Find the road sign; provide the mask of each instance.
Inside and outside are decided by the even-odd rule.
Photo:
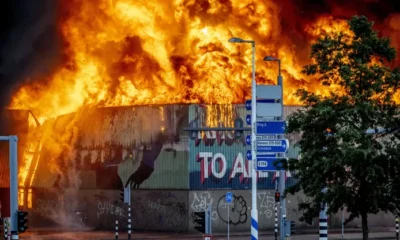
[[[231,203],[233,198],[233,196],[231,192],[227,192],[226,195],[225,199],[227,203]]]
[[[246,143],[247,145],[251,145],[251,137],[252,136],[248,135],[246,137]]]
[[[267,140],[257,141],[257,152],[262,152],[281,153],[285,153],[287,150],[289,146],[289,143],[287,139],[283,139],[285,140]]]
[[[285,132],[286,125],[285,121],[270,121],[266,122],[266,121],[261,122],[261,121],[256,123],[256,134],[284,134]]]
[[[251,115],[247,114],[249,115],[246,115],[246,123],[249,125],[251,125]]]
[[[256,97],[259,98],[280,99],[282,98],[282,86],[278,85],[257,85],[256,92]]]
[[[257,135],[256,138],[256,140],[275,140],[280,138],[276,135]]]
[[[248,160],[252,160],[252,155],[251,150],[247,150],[246,155],[246,159]]]
[[[278,159],[275,157],[263,157],[257,156],[257,160],[256,169],[258,171],[276,171],[276,169],[274,165],[272,164]]]
[[[257,102],[256,105],[257,110],[256,113],[257,117],[281,117],[282,115],[282,103],[261,103]]]
[[[270,153],[262,152],[257,154],[257,158],[259,157],[263,158],[264,157],[268,157],[272,158],[276,157],[276,153]],[[246,159],[248,160],[252,160],[252,157],[251,150],[247,150],[246,155]]]
[[[246,100],[245,104],[246,108],[246,110],[251,111],[252,107],[251,109],[251,100]]]

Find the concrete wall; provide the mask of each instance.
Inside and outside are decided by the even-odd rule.
[[[231,231],[249,231],[251,218],[251,191],[247,190],[183,191],[135,190],[132,193],[132,224],[134,229],[143,230],[181,232],[197,232],[194,228],[195,212],[205,210],[208,204],[212,204],[212,222],[213,232],[226,232],[228,220],[227,216],[228,206],[225,202],[225,195],[227,191],[231,191],[235,197],[229,207],[230,211]],[[58,227],[78,229],[84,227],[101,230],[113,230],[115,220],[119,220],[120,229],[125,231],[127,224],[127,206],[120,201],[120,192],[116,190],[67,190],[62,192],[56,189],[33,189],[32,208],[28,208],[29,214],[29,226],[33,228],[38,227]],[[259,213],[259,226],[261,230],[272,230],[274,225],[274,190],[259,190],[257,196],[257,206]],[[304,195],[298,194],[294,196],[289,195],[287,199],[287,219],[295,221],[297,228],[311,227],[317,229],[318,219],[311,226],[298,221],[302,214],[298,209],[298,203],[309,201]],[[369,227],[394,227],[394,217],[390,214],[378,213],[380,214],[370,216]],[[330,216],[331,227],[340,227],[341,213]],[[347,227],[361,227],[360,219],[357,219],[347,225]]]
[[[225,195],[228,190],[219,190],[217,191],[190,191],[189,196],[190,208],[189,212],[190,216],[189,227],[189,231],[196,231],[194,228],[194,223],[195,217],[194,212],[204,210],[208,204],[212,204],[212,223],[213,231],[220,232],[226,231],[228,219],[227,213],[228,209],[228,205],[225,201]],[[235,190],[231,191],[235,197],[229,207],[230,212],[229,217],[231,224],[230,231],[249,231],[251,219],[251,191],[247,190]],[[259,229],[264,230],[273,229],[274,225],[275,207],[274,190],[259,190],[257,196],[257,208],[259,212]],[[297,204],[302,201],[305,201],[304,196],[290,196],[287,200],[287,218],[296,221],[296,226],[307,226],[307,225],[298,221],[298,219],[301,215],[299,211],[297,211]]]
[[[85,227],[101,230],[110,230],[114,229],[115,220],[119,221],[121,230],[127,227],[127,205],[122,203],[120,199],[120,191],[112,190],[70,190],[62,193],[55,189],[34,189],[33,194],[33,203],[31,209],[27,209],[29,212],[29,225],[32,227],[57,227],[78,229]],[[132,224],[134,229],[183,232],[188,230],[188,191],[166,191],[144,190],[137,190],[132,193]]]

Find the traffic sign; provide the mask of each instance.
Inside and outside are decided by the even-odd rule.
[[[257,101],[256,108],[257,108],[257,112],[256,113],[257,117],[281,117],[283,113],[282,110],[282,103],[262,103]]]
[[[251,125],[251,115],[248,114],[246,117],[246,123],[249,125]]]
[[[286,125],[285,121],[261,121],[256,123],[256,134],[284,134],[285,132]]]
[[[233,198],[233,196],[231,192],[227,192],[226,195],[225,199],[227,203],[231,203]]]
[[[256,162],[257,160],[256,169],[258,171],[276,171],[276,167],[272,164],[279,158],[273,157],[263,157],[257,156]]]
[[[246,110],[250,111],[252,109],[251,106],[251,100],[246,100],[245,104],[246,108]]]
[[[246,143],[247,145],[251,145],[251,137],[252,136],[248,135],[246,137]]]
[[[287,139],[283,139],[285,140],[267,140],[257,141],[257,152],[266,152],[281,153],[285,153],[287,150],[289,146],[289,143]]]
[[[246,155],[246,159],[248,160],[252,160],[252,155],[251,150],[247,150]]]
[[[276,153],[270,153],[262,152],[257,154],[257,158],[259,157],[263,158],[264,157],[268,157],[272,158],[276,157]],[[248,160],[252,160],[252,155],[251,150],[247,150],[246,155],[246,159]]]
[[[256,92],[256,97],[259,98],[280,99],[282,98],[282,86],[278,85],[257,85]]]

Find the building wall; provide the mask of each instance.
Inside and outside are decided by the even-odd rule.
[[[134,190],[132,194],[132,228],[138,230],[181,232],[197,232],[194,226],[195,212],[204,211],[211,203],[212,215],[212,226],[213,232],[226,232],[227,226],[227,211],[230,210],[230,231],[249,231],[251,218],[251,193],[247,190],[230,190],[235,197],[229,207],[225,200],[226,190],[203,191],[173,190]],[[33,207],[27,209],[29,213],[29,221],[28,225],[32,228],[41,227],[51,227],[73,229],[80,229],[85,228],[101,230],[113,230],[115,221],[118,220],[121,231],[126,232],[127,222],[127,206],[121,202],[119,192],[115,190],[76,190],[70,189],[61,191],[52,187],[52,189],[33,189]],[[257,208],[259,212],[259,227],[261,231],[273,231],[274,221],[274,190],[259,190],[257,194]],[[318,228],[318,217],[311,226],[299,221],[301,213],[298,209],[298,203],[310,201],[303,194],[299,193],[293,196],[289,195],[287,199],[287,219],[295,221],[298,228]],[[369,215],[369,227],[394,227],[394,217],[390,214],[380,213],[376,215]],[[331,227],[339,228],[341,224],[341,212],[331,215],[329,219]],[[355,219],[346,227],[360,227],[361,223],[359,219]]]
[[[57,189],[54,188],[50,189],[33,189],[33,206],[29,211],[29,224],[32,228],[39,227],[53,227],[73,229],[88,228],[102,230],[113,230],[115,225],[115,220],[119,221],[120,230],[126,229],[127,223],[127,205],[120,200],[120,191],[112,190],[76,190],[70,189],[63,192]],[[132,215],[133,229],[163,231],[187,232],[188,228],[188,191],[141,190],[132,191]]]
[[[240,138],[235,138],[234,132],[226,132],[208,131],[201,133],[199,132],[195,138],[189,140],[190,190],[223,189],[251,189],[252,161],[247,159],[246,152],[252,149],[245,141],[246,136],[251,134],[250,131],[245,131]],[[248,113],[243,104],[239,105],[221,105],[217,107],[213,107],[198,105],[191,105],[189,109],[189,122],[195,122],[200,127],[214,127],[219,126],[232,127],[236,118],[242,119],[244,123],[244,127],[248,126],[246,123],[246,116]],[[275,185],[275,172],[257,172],[258,189],[274,189]],[[298,158],[298,149],[293,146],[297,140],[296,136],[289,136],[290,147],[287,157]],[[290,173],[287,173],[288,179],[287,184],[290,185],[294,183]],[[286,114],[294,109],[290,107],[284,111]]]

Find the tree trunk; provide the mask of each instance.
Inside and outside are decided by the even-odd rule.
[[[368,226],[368,217],[367,213],[361,213],[362,223],[362,230],[363,240],[368,240],[369,231]]]

